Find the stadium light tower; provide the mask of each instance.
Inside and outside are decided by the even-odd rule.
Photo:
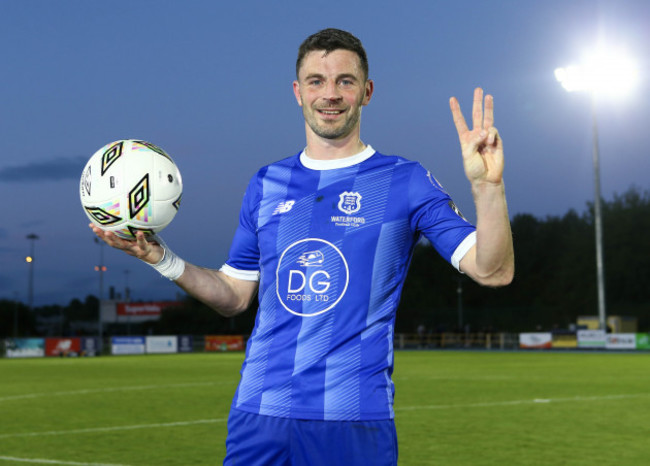
[[[28,307],[31,311],[33,304],[34,282],[34,264],[35,256],[34,252],[35,244],[35,240],[38,240],[40,237],[33,233],[26,236],[26,239],[30,240],[30,255],[26,257],[26,261],[29,265],[28,292]]]
[[[556,78],[568,92],[589,92],[591,99],[591,107],[593,134],[593,157],[595,198],[594,203],[598,302],[599,325],[601,330],[606,330],[606,315],[603,252],[601,200],[600,173],[597,110],[597,100],[601,98],[620,98],[629,94],[638,81],[638,72],[635,62],[624,52],[618,49],[599,47],[586,55],[581,64],[555,69]]]

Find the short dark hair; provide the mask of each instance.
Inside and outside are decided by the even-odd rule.
[[[333,28],[329,28],[320,31],[310,36],[302,42],[299,48],[296,64],[296,76],[297,78],[304,58],[310,52],[323,50],[327,54],[333,51],[340,49],[351,51],[357,54],[360,60],[362,69],[366,80],[368,79],[368,59],[364,48],[360,40],[349,32]]]

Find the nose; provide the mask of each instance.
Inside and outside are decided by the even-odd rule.
[[[324,99],[333,102],[338,102],[343,100],[336,82],[332,80],[327,83],[325,88]]]

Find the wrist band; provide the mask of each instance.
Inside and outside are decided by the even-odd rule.
[[[185,261],[183,260],[172,251],[169,248],[163,240],[157,235],[154,240],[163,248],[163,258],[156,264],[148,264],[164,277],[173,281],[177,280],[183,273],[185,269]]]

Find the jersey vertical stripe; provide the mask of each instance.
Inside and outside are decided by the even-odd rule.
[[[334,353],[327,359],[325,380],[324,419],[329,420],[361,420],[360,403],[361,388],[360,384],[361,350],[360,342],[351,343],[345,350]]]

